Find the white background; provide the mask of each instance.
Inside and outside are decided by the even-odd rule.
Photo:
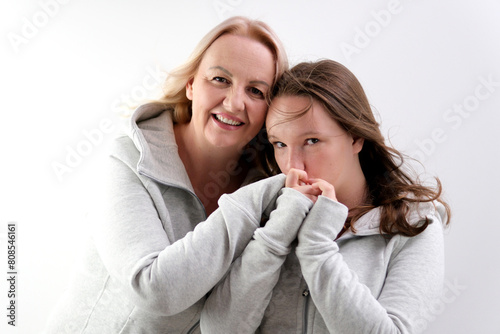
[[[80,1],[74,0],[2,1],[0,7],[0,92],[1,96],[0,233],[0,310],[0,332],[5,333],[40,333],[49,314],[66,285],[86,231],[84,217],[91,201],[101,191],[89,181],[98,181],[105,145],[120,128],[127,104],[140,103],[141,98],[155,94],[161,71],[167,71],[183,61],[198,41],[210,28],[231,15],[243,15],[264,20],[274,28],[285,44],[292,64],[305,60],[331,58],[344,64],[357,75],[381,121],[384,133],[396,147],[423,160],[427,174],[440,176],[453,211],[451,228],[446,232],[446,290],[441,302],[434,307],[434,319],[429,319],[426,333],[500,333],[499,221],[495,213],[499,198],[500,84],[500,4],[498,0],[458,0],[273,1],[254,0],[164,1]],[[18,270],[16,329],[7,325],[7,226],[8,222],[17,222]],[[78,159],[70,153],[79,151],[83,156]],[[111,124],[112,132],[102,122]]]

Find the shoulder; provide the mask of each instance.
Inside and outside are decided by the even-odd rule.
[[[397,250],[406,249],[418,249],[418,252],[424,254],[436,254],[442,251],[444,240],[444,222],[446,218],[442,213],[446,211],[439,202],[423,202],[415,205],[409,213],[408,216],[408,222],[413,226],[420,226],[427,224],[424,230],[415,236],[410,236],[396,235],[391,238],[395,245]]]
[[[134,169],[136,169],[137,164],[140,158],[140,153],[133,141],[128,135],[124,134],[120,134],[112,140],[109,146],[108,151],[108,155],[110,158],[119,160]]]
[[[407,216],[408,223],[413,226],[420,226],[426,222],[428,222],[429,226],[434,224],[442,229],[444,228],[444,225],[447,220],[447,214],[446,210],[442,204],[436,200],[432,202],[420,202],[412,204],[408,213]]]

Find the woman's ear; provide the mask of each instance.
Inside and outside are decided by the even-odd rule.
[[[353,154],[357,154],[362,150],[364,142],[364,138],[358,137],[354,137],[353,135],[353,141],[352,145],[353,149]]]
[[[192,79],[189,79],[186,85],[186,97],[190,100],[192,101],[193,97],[193,86],[194,78],[190,78]]]

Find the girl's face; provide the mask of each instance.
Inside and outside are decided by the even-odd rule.
[[[274,58],[270,50],[262,44],[249,38],[227,34],[218,38],[207,50],[193,79],[189,81],[186,87],[186,95],[192,102],[192,117],[191,121],[198,143],[219,147],[232,147],[243,148],[258,132],[262,128],[268,107],[265,98],[271,86],[275,73],[275,65]]]
[[[363,140],[359,138],[356,140],[335,121],[329,115],[321,104],[314,100],[311,109],[303,116],[288,122],[289,114],[305,109],[310,103],[310,98],[299,96],[284,96],[273,99],[267,117],[266,123],[269,140],[273,145],[275,158],[282,172],[286,174],[292,168],[303,170],[307,173],[309,178],[320,178],[333,185],[337,194],[341,196],[349,192],[349,184],[353,182],[354,177],[358,178],[362,176],[355,172],[359,166],[358,154],[362,148]],[[285,115],[280,114],[281,110]]]

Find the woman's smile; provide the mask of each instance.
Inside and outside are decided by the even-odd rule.
[[[216,124],[226,129],[231,130],[235,129],[245,124],[244,122],[240,120],[233,116],[225,115],[227,114],[212,114],[212,118],[215,120]]]

